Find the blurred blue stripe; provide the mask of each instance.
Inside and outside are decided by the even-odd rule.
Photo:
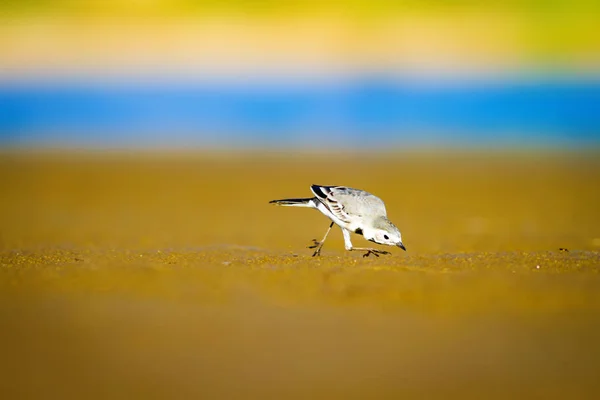
[[[245,85],[173,84],[62,83],[58,84],[0,83],[0,143],[4,145],[68,144],[99,144],[108,145],[157,143],[183,145],[188,144],[228,144],[281,145],[314,143],[359,145],[363,143],[391,142],[418,144],[453,143],[492,144],[525,141],[532,144],[566,143],[583,145],[600,143],[600,82],[596,80],[580,81],[556,80],[539,81],[527,80],[448,83],[433,84],[372,79],[333,84],[249,84]]]

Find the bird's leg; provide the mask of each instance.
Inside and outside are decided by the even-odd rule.
[[[307,247],[310,248],[316,248],[316,249],[312,256],[314,257],[320,254],[322,247],[331,229],[334,224],[332,221],[326,233],[323,238],[320,242],[315,239],[313,239],[313,245]]]
[[[342,228],[344,238],[345,242],[345,249],[349,251],[367,251],[362,257],[367,257],[371,254],[377,257],[382,254],[392,254],[387,251],[369,248],[356,248],[352,245],[350,236],[351,232],[349,230]]]

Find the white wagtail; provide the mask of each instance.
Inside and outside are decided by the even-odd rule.
[[[362,235],[368,240],[380,244],[396,246],[406,250],[402,242],[400,230],[387,218],[385,206],[381,199],[365,191],[341,186],[328,186],[312,185],[311,190],[315,196],[311,198],[298,198],[275,200],[269,202],[277,205],[315,208],[331,219],[332,221],[324,237],[320,242],[313,238],[314,245],[308,248],[316,248],[313,256],[319,255],[322,247],[334,223],[341,227],[345,243],[345,249],[349,251],[366,251],[364,257],[374,254],[377,258],[380,254],[390,254],[389,252],[370,248],[359,248],[353,247],[350,237],[351,232]]]

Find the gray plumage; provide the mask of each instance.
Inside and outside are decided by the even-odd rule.
[[[319,255],[322,246],[333,224],[337,224],[342,229],[346,250],[366,250],[365,256],[372,254],[379,256],[379,254],[389,254],[388,252],[369,248],[353,248],[350,238],[350,232],[361,234],[368,240],[381,244],[395,245],[405,250],[399,229],[388,219],[385,204],[379,197],[365,191],[342,186],[330,186],[312,185],[311,190],[316,197],[310,198],[301,198],[274,200],[270,202],[278,205],[315,208],[330,218],[332,222],[323,240],[319,242],[314,240],[315,244],[313,248],[317,248],[313,256]]]

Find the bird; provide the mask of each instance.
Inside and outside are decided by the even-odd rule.
[[[336,224],[342,229],[346,251],[364,251],[363,257],[367,257],[372,254],[377,257],[383,254],[391,254],[387,251],[369,248],[354,247],[351,241],[351,232],[357,234],[372,242],[384,245],[396,246],[406,251],[406,248],[402,242],[401,231],[388,219],[384,202],[378,197],[366,191],[343,186],[326,186],[313,184],[310,188],[315,197],[307,198],[295,198],[272,200],[269,203],[281,206],[303,207],[317,209],[331,220],[328,230],[321,241],[313,240],[313,245],[308,247],[315,249],[313,256],[319,256],[324,243],[333,225]]]

